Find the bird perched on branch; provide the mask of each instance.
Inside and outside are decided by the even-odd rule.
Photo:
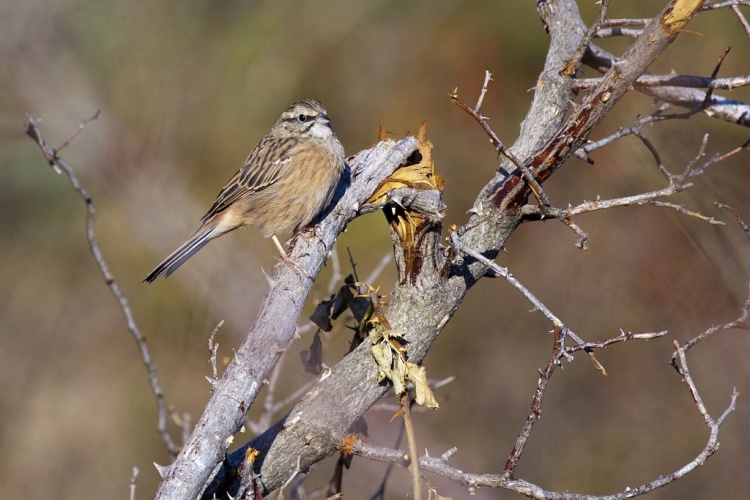
[[[153,282],[161,273],[167,277],[211,240],[240,227],[249,226],[259,228],[264,237],[271,237],[284,258],[286,254],[278,239],[277,234],[295,232],[308,224],[327,207],[332,198],[345,165],[344,149],[331,127],[325,107],[318,100],[306,99],[291,104],[279,117],[271,129],[251,151],[242,167],[226,184],[211,207],[201,220],[202,224],[192,237],[170,255],[145,278],[144,282]]]

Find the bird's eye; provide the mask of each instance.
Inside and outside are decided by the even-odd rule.
[[[299,114],[297,118],[300,123],[305,123],[309,118],[307,115],[303,114]]]

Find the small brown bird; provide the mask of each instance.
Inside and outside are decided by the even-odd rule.
[[[251,226],[260,229],[264,237],[271,237],[282,255],[287,256],[276,235],[282,233],[295,232],[312,221],[330,203],[345,165],[345,153],[342,145],[333,131],[324,106],[318,100],[306,99],[294,103],[282,113],[270,131],[251,151],[241,169],[228,181],[209,210],[201,219],[202,225],[195,234],[154,269],[143,281],[152,282],[161,274],[168,276],[211,240],[240,227]]]

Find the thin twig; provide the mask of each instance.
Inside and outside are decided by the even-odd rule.
[[[341,265],[339,256],[337,251],[334,250],[331,254],[330,261],[332,270],[330,279],[327,288],[327,293],[329,296],[335,293],[338,287],[342,280],[343,276],[341,272]]]
[[[85,119],[80,123],[77,129],[56,148],[54,150],[56,156],[65,148],[78,136],[85,126],[87,124],[92,121],[96,120],[100,115],[101,111],[97,110],[92,116]]]
[[[750,285],[749,285],[745,301],[740,314],[735,320],[721,325],[715,325],[710,327],[684,344],[681,348],[686,352],[699,343],[719,331],[734,329],[750,330],[750,323],[748,323],[748,317],[750,317]],[[671,361],[672,365],[679,371],[679,366],[675,363],[679,353],[675,352]]]
[[[746,75],[722,78],[695,76],[697,75],[680,75],[673,73],[666,75],[653,75],[649,74],[640,76],[634,83],[634,87],[639,88],[670,87],[674,87],[729,90],[750,85],[750,75]],[[587,91],[595,87],[601,82],[601,78],[585,78],[583,79],[578,79],[571,83],[571,89],[576,93]]]
[[[59,158],[57,150],[50,148],[44,139],[39,128],[41,120],[27,115],[25,129],[27,134],[38,145],[50,166],[65,173],[69,180],[72,187],[84,201],[86,208],[86,235],[90,250],[97,266],[102,274],[105,283],[114,297],[125,319],[127,328],[136,343],[142,362],[146,369],[151,390],[155,397],[157,409],[157,429],[170,455],[175,458],[181,449],[173,440],[167,428],[169,412],[164,393],[158,379],[156,366],[152,359],[146,340],[136,323],[128,302],[110,271],[108,266],[98,245],[94,225],[95,208],[92,199],[70,166]],[[67,146],[80,132],[84,124],[97,117],[98,113],[84,121],[72,135],[62,143],[61,147]]]
[[[646,125],[665,119],[663,113],[671,107],[667,104],[662,104],[659,108],[650,115],[645,117],[638,118],[635,124],[629,127],[622,127],[615,132],[607,136],[596,141],[590,142],[578,150],[582,154],[576,154],[583,159],[588,161],[588,153],[606,146],[621,138],[630,135],[637,135],[645,138],[641,133],[642,128]]]
[[[280,487],[277,496],[277,500],[283,500],[284,496],[284,489],[288,487],[302,471],[301,468],[301,455],[299,455],[297,460],[297,464],[294,471],[284,484]]]
[[[130,493],[129,500],[135,500],[136,496],[135,496],[137,484],[137,480],[139,475],[139,471],[138,467],[134,466],[133,465],[131,477],[129,485],[130,489]]]
[[[327,374],[330,373],[330,369],[326,370],[319,378],[310,380],[299,387],[295,391],[285,398],[275,403],[272,407],[273,412],[277,413],[286,407],[299,399],[309,391],[314,386],[326,378]]]
[[[750,238],[750,227],[741,217],[735,208],[725,204],[716,202],[715,204],[718,208],[722,208],[726,209],[730,211],[734,214],[736,222],[746,235]]]
[[[489,119],[485,116],[481,114],[481,108],[489,83],[492,80],[490,71],[485,71],[485,79],[476,105],[472,108],[459,99],[457,89],[454,90],[449,96],[454,104],[474,118],[483,129],[488,136],[495,149],[497,154],[505,156],[516,167],[521,171],[531,190],[541,205],[550,205],[549,200],[546,194],[540,185],[526,165],[516,157],[514,153],[505,146],[489,125]]]
[[[737,18],[748,36],[750,38],[750,24],[744,16],[737,5],[731,5],[731,9]]]
[[[457,232],[453,232],[450,237],[451,245],[456,251],[470,256],[478,261],[493,271],[496,276],[502,277],[518,290],[529,300],[535,309],[542,313],[553,325],[556,330],[560,330],[564,335],[569,336],[580,345],[584,345],[583,340],[571,330],[566,327],[562,321],[558,318],[531,292],[512,275],[508,269],[499,265],[475,250],[464,244]]]
[[[388,252],[383,256],[367,277],[364,282],[372,285],[379,277],[385,269],[390,263],[393,259],[393,252]]]
[[[623,129],[605,139],[608,141],[612,138],[632,134],[640,138],[653,154],[658,170],[668,180],[669,185],[664,188],[635,195],[606,200],[597,199],[564,209],[552,207],[541,207],[533,205],[522,206],[522,212],[525,217],[541,219],[548,217],[554,217],[565,220],[581,214],[612,208],[649,204],[658,207],[675,210],[686,216],[693,217],[717,226],[725,223],[712,217],[688,210],[685,206],[657,200],[672,196],[693,186],[689,179],[704,174],[709,167],[743,151],[747,150],[750,146],[750,141],[725,153],[715,155],[703,162],[699,161],[704,157],[708,142],[708,135],[704,136],[698,151],[692,160],[688,162],[680,174],[671,174],[662,163],[660,158],[653,145],[640,135],[639,129],[644,120],[640,120],[635,126],[627,129]]]
[[[650,340],[662,337],[667,335],[668,331],[653,332],[635,333],[621,331],[619,336],[614,337],[600,341],[587,342],[582,345],[571,346],[565,348],[570,354],[582,350],[588,352],[594,349],[605,349],[610,346],[619,343],[625,342],[631,340]]]
[[[224,321],[222,318],[213,330],[208,339],[208,347],[210,355],[209,361],[212,369],[212,386],[218,378],[217,361],[217,356],[219,345],[215,340],[215,337],[219,329],[224,325]]]
[[[712,217],[701,214],[697,212],[691,211],[687,209],[681,205],[665,202],[654,200],[652,200],[648,203],[656,207],[669,208],[677,211],[683,215],[696,218],[704,221],[714,225],[722,225],[726,224],[723,221],[717,220]]]
[[[697,106],[683,113],[676,113],[668,116],[669,118],[676,119],[686,119],[708,108],[712,101],[713,93],[715,89],[711,87],[709,87],[702,102]],[[731,50],[731,47],[727,47],[724,52],[719,58],[710,77],[715,79],[725,59]]]
[[[419,468],[419,458],[414,427],[411,416],[410,405],[410,398],[407,390],[399,397],[401,413],[403,420],[406,433],[410,459],[411,463],[409,469],[411,473],[412,479],[413,496],[414,500],[421,500],[422,496],[421,483],[421,476]]]
[[[578,46],[562,71],[565,76],[574,77],[577,71],[580,66],[580,62],[588,46],[599,31],[600,26],[604,23],[609,4],[609,0],[600,0],[600,7],[598,16],[594,23],[589,28],[580,41]]]
[[[542,401],[549,383],[552,375],[561,361],[561,356],[565,354],[564,339],[563,330],[556,327],[552,353],[546,366],[543,370],[539,370],[539,376],[536,388],[532,398],[531,408],[503,469],[503,476],[508,478],[513,477],[518,463],[533,429],[541,414]]]

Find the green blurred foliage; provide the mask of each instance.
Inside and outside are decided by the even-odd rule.
[[[262,270],[275,264],[274,247],[252,230],[236,232],[210,245],[167,281],[143,286],[141,278],[196,228],[203,211],[285,106],[298,98],[315,97],[326,103],[335,128],[350,155],[374,143],[380,123],[398,137],[427,121],[438,169],[446,180],[447,223],[459,223],[498,162],[480,129],[448,101],[447,95],[455,86],[467,101],[475,100],[486,69],[495,75],[483,108],[503,142],[513,143],[547,51],[547,38],[531,2],[325,1],[308,2],[63,0],[1,1],[0,8],[0,295],[0,489],[27,498],[125,497],[132,466],[141,468],[137,498],[149,498],[159,481],[151,463],[168,460],[155,429],[154,403],[131,338],[90,257],[84,235],[84,208],[63,177],[54,174],[20,128],[25,113],[44,115],[43,130],[51,144],[62,142],[86,116],[103,111],[63,153],[90,191],[96,204],[98,240],[151,345],[170,404],[197,419],[209,394],[206,338],[219,320],[227,320],[218,337],[224,357],[250,327],[267,285]],[[730,222],[716,227],[663,208],[637,207],[587,215],[577,222],[592,235],[587,252],[575,249],[573,234],[556,221],[523,225],[499,260],[576,331],[587,339],[608,338],[619,331],[670,330],[670,337],[685,340],[710,325],[734,318],[745,295],[749,244],[728,215],[712,206],[715,200],[731,204],[750,220],[748,153],[714,167],[674,201]],[[598,355],[610,374],[603,378],[582,355],[555,375],[540,422],[518,474],[549,489],[608,493],[677,469],[701,448],[708,435],[682,383],[667,363],[672,351],[670,339],[616,346]],[[431,377],[459,376],[457,381],[438,392],[440,410],[416,415],[419,443],[434,455],[458,445],[453,463],[464,470],[499,473],[525,416],[536,379],[550,349],[549,325],[504,281],[486,280],[473,289],[425,361]],[[750,488],[748,408],[748,337],[732,331],[702,344],[689,358],[708,406],[715,415],[723,409],[735,384],[741,392],[738,411],[726,421],[719,453],[695,473],[649,498],[738,498]],[[635,139],[626,139],[594,155],[596,166],[572,161],[544,186],[556,205],[631,194],[663,186],[650,155]],[[750,51],[740,24],[726,11],[702,14],[651,69],[709,75],[726,45],[734,47],[720,75],[746,74]],[[708,155],[723,152],[747,140],[747,130],[699,115],[688,122],[665,123],[645,130],[668,166],[677,172],[696,154],[703,133],[710,132]],[[378,213],[355,221],[336,246],[345,273],[350,248],[363,279],[390,249],[387,224]],[[345,491],[357,499],[374,493],[385,471],[383,465],[357,460],[345,476]],[[648,97],[628,95],[594,135],[599,138],[655,109]],[[295,353],[310,344],[306,334],[287,356],[278,396],[282,398],[308,379]],[[388,411],[372,411],[368,418],[371,441],[392,447],[398,430]],[[664,1],[612,2],[610,17],[652,17]],[[326,364],[332,365],[347,351],[348,333],[341,325],[324,338]],[[398,471],[390,478],[388,496],[405,496],[411,485],[406,472]],[[309,479],[309,487],[326,483],[333,464],[323,462]],[[442,494],[461,498],[466,490],[438,477],[434,482]],[[327,297],[329,267],[308,304]],[[598,41],[611,51],[623,50],[628,39]],[[586,21],[596,18],[596,4],[580,2]],[[511,498],[509,493],[481,490],[476,498]],[[736,89],[730,96],[749,102],[748,89]],[[394,281],[390,268],[374,284]]]

